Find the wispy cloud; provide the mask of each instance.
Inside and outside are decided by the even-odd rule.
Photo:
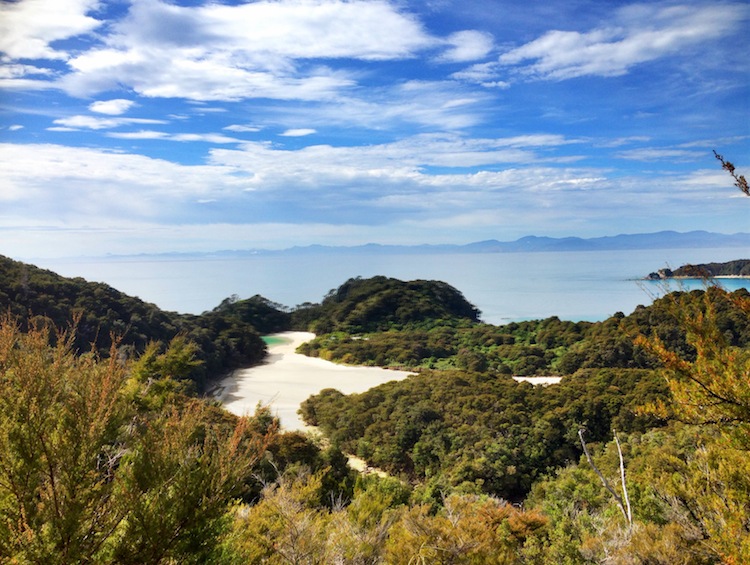
[[[263,129],[261,126],[251,125],[236,124],[232,124],[223,128],[224,130],[236,132],[249,132],[253,133],[261,131]]]
[[[699,161],[705,158],[707,152],[699,150],[691,150],[679,148],[665,148],[644,147],[636,149],[622,151],[616,154],[617,157],[624,159],[648,162],[655,161],[668,161],[672,162]]]
[[[221,144],[242,143],[243,140],[215,133],[177,133],[177,134],[151,130],[142,130],[133,132],[107,132],[107,137],[118,139],[123,139],[134,140],[141,139],[145,140],[150,139],[158,139],[181,142],[200,142],[216,144]]]
[[[469,62],[483,59],[490,53],[494,45],[494,38],[490,34],[477,31],[468,30],[455,33],[449,36],[446,41],[448,49],[439,56],[439,60],[450,62]]]
[[[294,129],[289,129],[280,134],[281,136],[286,137],[303,137],[317,133],[315,129],[305,128],[292,128]]]
[[[625,74],[634,66],[661,58],[721,37],[737,27],[748,15],[748,5],[712,3],[704,6],[637,4],[619,10],[609,25],[585,32],[556,30],[548,32],[537,39],[500,55],[499,62],[501,66],[513,67],[522,74],[533,78],[559,80],[591,75],[600,76],[615,76]]]
[[[77,115],[68,117],[56,119],[53,123],[64,128],[77,129],[88,129],[97,130],[113,128],[131,124],[163,124],[167,123],[165,120],[141,118],[121,117],[104,118],[95,116]]]

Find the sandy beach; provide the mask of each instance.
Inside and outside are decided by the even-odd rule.
[[[284,332],[273,336],[283,341],[269,345],[269,353],[263,365],[236,371],[222,382],[216,396],[230,412],[240,415],[253,414],[258,403],[269,406],[274,414],[279,417],[282,428],[289,431],[306,429],[297,412],[300,404],[310,396],[326,388],[334,388],[345,394],[361,392],[388,381],[403,379],[413,373],[383,369],[376,367],[359,367],[345,366],[295,353],[296,347],[313,338],[315,334],[304,332]]]
[[[535,376],[529,377],[515,376],[512,378],[518,382],[527,382],[533,385],[546,386],[560,383],[562,377],[556,376]]]

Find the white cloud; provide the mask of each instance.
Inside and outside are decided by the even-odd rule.
[[[31,223],[47,222],[53,219],[75,225],[106,224],[114,218],[160,218],[164,220],[184,209],[185,202],[199,198],[215,198],[221,194],[241,191],[245,185],[242,179],[235,178],[228,167],[200,166],[186,166],[144,156],[48,144],[0,144],[4,164],[0,171],[0,184],[5,188],[0,194],[5,203],[0,212],[0,225],[14,224],[24,218]]]
[[[25,90],[39,90],[52,88],[53,84],[47,77],[53,74],[51,70],[34,65],[10,63],[4,61],[0,63],[0,88],[6,89]]]
[[[141,96],[153,98],[183,98],[200,101],[234,101],[249,98],[270,98],[282,100],[314,100],[331,98],[341,89],[352,86],[355,82],[343,73],[320,67],[303,74],[296,73],[293,68],[277,73],[265,69],[239,64],[231,51],[199,48],[192,50],[179,50],[144,45],[131,47],[127,50],[108,49],[92,50],[68,62],[75,71],[60,79],[59,84],[72,95],[84,96],[126,85]]]
[[[486,57],[493,48],[494,42],[493,37],[489,34],[477,31],[468,30],[455,33],[448,37],[446,43],[451,46],[440,56],[440,60],[448,62],[465,62],[478,60]]]
[[[446,178],[448,183],[474,183],[477,177],[471,169],[482,166],[512,164],[528,164],[544,161],[543,150],[575,143],[561,136],[541,134],[494,139],[466,139],[456,135],[416,135],[390,144],[338,147],[315,145],[296,150],[278,149],[267,143],[250,142],[242,144],[239,149],[215,149],[211,151],[210,163],[219,166],[228,166],[249,174],[248,187],[258,190],[275,190],[292,184],[325,191],[330,186],[356,182],[368,185],[380,183],[386,186],[407,182],[413,185],[434,186],[437,178]],[[426,172],[431,167],[458,169],[455,174],[440,176]]]
[[[168,137],[168,133],[164,132],[151,130],[140,130],[133,132],[108,132],[106,135],[111,138],[132,140],[147,139],[163,139]]]
[[[427,34],[416,19],[382,0],[308,0],[271,2],[263,1],[231,6],[212,3],[196,7],[181,7],[154,0],[136,0],[125,19],[114,25],[104,47],[92,49],[68,61],[73,72],[62,79],[59,85],[75,96],[85,96],[124,85],[145,97],[182,98],[201,101],[219,100],[230,101],[252,98],[316,100],[329,99],[355,83],[352,76],[308,60],[348,58],[373,61],[409,58],[421,50],[435,47],[440,42]]]
[[[748,13],[747,7],[739,4],[712,4],[701,7],[674,5],[639,4],[624,8],[616,13],[611,25],[585,32],[553,30],[531,42],[506,52],[498,58],[501,65],[520,66],[520,72],[536,78],[560,80],[589,75],[604,76],[615,76],[627,73],[633,66],[678,53],[707,41],[722,37],[737,26]]]
[[[128,46],[143,44],[178,50],[183,48],[192,49],[200,43],[208,49],[230,50],[241,60],[266,67],[280,63],[278,59],[353,58],[367,60],[386,60],[410,57],[420,50],[434,45],[437,41],[428,35],[416,18],[398,11],[391,3],[380,0],[332,0],[262,1],[237,5],[209,4],[193,8],[175,6],[156,0],[135,0],[129,16],[117,29],[119,36],[111,42]]]
[[[128,111],[135,103],[134,101],[125,99],[111,99],[113,100],[97,101],[89,105],[89,111],[110,115],[120,115]]]
[[[9,64],[0,64],[0,78],[19,78],[31,75],[50,75],[51,71],[48,69],[38,67],[33,65],[21,64]]]
[[[57,119],[52,122],[58,126],[75,129],[80,128],[97,130],[104,129],[108,129],[130,124],[163,124],[168,123],[163,120],[139,118],[125,118],[121,117],[103,118],[92,116],[77,115],[69,117]]]
[[[622,151],[616,154],[617,157],[630,160],[649,162],[652,161],[666,160],[670,162],[699,161],[705,159],[707,152],[698,150],[691,150],[675,148],[663,148],[644,147],[636,149]]]
[[[259,132],[264,128],[254,125],[250,125],[235,124],[221,128],[228,131],[239,132]]]
[[[243,140],[219,134],[210,133],[206,134],[183,133],[181,134],[174,134],[168,138],[175,141],[188,142],[198,141],[218,144],[235,143],[243,142]]]
[[[170,134],[165,132],[150,130],[141,130],[133,132],[107,132],[107,137],[118,139],[136,140],[141,139],[161,139],[180,142],[203,142],[217,144],[242,143],[245,141],[220,134],[208,133],[190,133]]]
[[[288,137],[303,137],[317,133],[315,129],[305,128],[292,128],[294,129],[289,129],[278,135]]]
[[[491,98],[484,93],[471,91],[455,81],[422,81],[412,80],[384,87],[358,90],[354,92],[357,96],[342,95],[333,101],[321,103],[311,108],[303,108],[298,111],[286,108],[283,114],[275,115],[274,119],[283,121],[285,125],[292,127],[302,121],[323,130],[333,125],[347,127],[358,126],[375,129],[397,128],[404,125],[416,125],[439,130],[459,130],[481,123],[484,118],[483,112],[491,105]]]
[[[23,129],[24,127],[23,125],[16,124],[8,126],[8,130],[11,131],[17,131]]]
[[[15,59],[67,59],[69,55],[50,46],[54,42],[90,32],[99,26],[102,22],[86,14],[99,7],[99,0],[21,0],[13,2],[1,2],[0,7],[0,51]]]
[[[731,199],[735,192],[721,171],[712,170],[683,175],[663,175],[648,179],[618,174],[611,177],[599,168],[552,166],[539,156],[572,141],[556,135],[542,135],[473,140],[452,136],[415,136],[399,142],[365,147],[314,146],[286,152],[267,144],[243,144],[239,150],[213,148],[208,165],[184,165],[137,155],[54,145],[0,144],[5,166],[0,169],[0,221],[6,246],[11,239],[15,254],[32,246],[30,234],[47,229],[47,245],[37,245],[37,254],[48,248],[50,229],[66,228],[54,236],[73,254],[93,251],[83,234],[100,233],[95,239],[102,252],[225,248],[243,233],[242,247],[267,246],[273,241],[284,247],[295,241],[335,242],[334,234],[347,235],[351,243],[393,238],[393,242],[425,242],[439,229],[449,240],[457,237],[454,229],[464,229],[459,237],[484,237],[498,226],[532,234],[540,225],[589,226],[607,234],[614,220],[622,216],[663,222],[664,210],[677,210],[674,217],[696,213],[731,214],[736,224],[741,221]],[[430,171],[431,166],[457,168],[452,173]],[[484,170],[472,169],[475,164],[492,164]]]

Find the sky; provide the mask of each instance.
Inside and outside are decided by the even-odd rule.
[[[15,258],[281,248],[310,245],[465,243],[490,239],[509,241],[528,235],[588,237],[666,231],[750,232],[750,207],[711,153],[716,149],[746,174],[750,169],[750,41],[747,33],[750,7],[746,2],[574,0],[284,0],[248,2],[228,0],[0,0],[0,253]]]

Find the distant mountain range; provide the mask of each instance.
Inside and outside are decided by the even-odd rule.
[[[591,238],[570,237],[560,238],[528,236],[513,241],[503,242],[494,239],[461,245],[453,244],[393,245],[370,244],[354,246],[329,246],[319,245],[299,246],[281,250],[252,249],[248,250],[230,250],[201,253],[178,253],[158,254],[158,256],[207,256],[232,257],[254,255],[303,255],[353,253],[360,254],[405,254],[488,253],[630,250],[645,249],[733,247],[744,248],[750,255],[750,233],[723,234],[704,231],[678,232],[672,231],[662,231],[657,233],[629,234]]]

